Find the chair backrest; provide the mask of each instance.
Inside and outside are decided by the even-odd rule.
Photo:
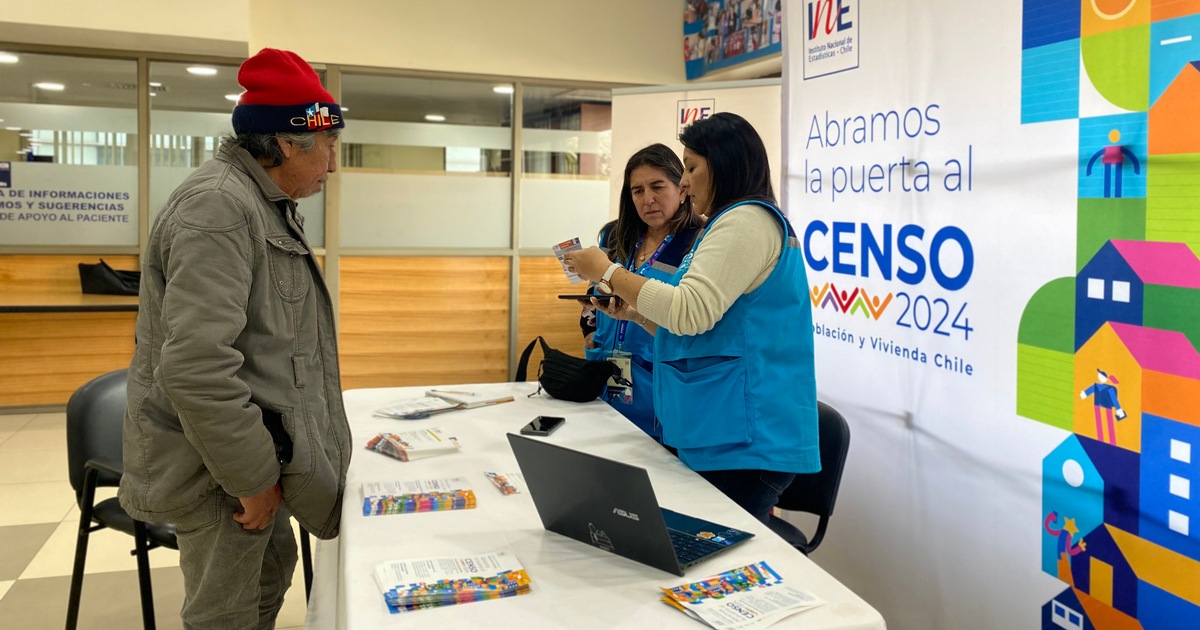
[[[786,510],[807,512],[820,516],[822,521],[819,527],[823,530],[826,520],[833,512],[850,442],[850,431],[847,422],[839,412],[823,402],[818,402],[821,472],[797,475],[792,483],[780,497],[776,507]]]
[[[83,488],[84,466],[90,460],[98,460],[118,470],[122,470],[122,430],[126,406],[127,370],[123,369],[101,375],[84,384],[73,393],[67,405],[66,420],[69,479],[78,499]],[[101,471],[97,486],[116,486],[119,482],[119,477]]]

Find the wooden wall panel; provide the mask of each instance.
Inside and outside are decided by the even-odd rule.
[[[133,354],[136,312],[90,312],[86,313],[0,313],[0,407],[65,405],[73,390],[97,375],[128,366]],[[96,263],[99,257],[94,255],[2,255],[0,259],[0,294],[7,304],[39,304],[56,302],[55,297],[80,295],[77,263],[82,262]],[[138,269],[137,256],[106,255],[103,259],[116,269]]]
[[[128,367],[133,354],[136,312],[106,313],[0,313],[0,382],[0,407],[58,405],[65,405],[73,391],[95,376],[114,370]]]
[[[588,285],[584,283],[572,284],[568,281],[556,257],[522,257],[520,261],[517,354],[536,336],[541,335],[551,347],[576,356],[583,356],[583,340],[579,322],[581,308],[577,302],[557,299],[558,294],[585,293]],[[528,380],[536,380],[537,366],[542,356],[541,348],[536,348],[530,358]]]
[[[508,371],[510,258],[500,257],[345,257],[340,258],[340,318],[339,347],[343,389],[507,381]]]
[[[139,270],[138,256],[127,255],[0,255],[0,293],[10,297],[28,298],[28,304],[37,304],[38,295],[51,294],[80,294],[78,263],[97,263],[102,257],[113,269],[130,270]]]

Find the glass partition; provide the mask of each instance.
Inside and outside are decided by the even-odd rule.
[[[0,64],[0,245],[43,246],[79,245],[90,246],[138,246],[137,126],[136,61],[103,58],[21,53],[10,55],[15,61]]]
[[[342,81],[342,102],[348,125],[342,135],[341,242],[342,248],[508,248],[511,243],[511,85],[478,82],[345,74]]]
[[[609,205],[609,176],[611,168],[611,91],[571,88],[524,86],[522,139],[524,168],[521,184],[520,247],[525,248],[547,248],[578,235],[585,246],[595,244],[597,232],[608,219]]]

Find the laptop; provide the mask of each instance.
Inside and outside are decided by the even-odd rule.
[[[679,576],[684,576],[684,569],[751,538],[754,534],[660,508],[645,469],[559,446],[546,441],[509,433],[508,439],[545,529]]]

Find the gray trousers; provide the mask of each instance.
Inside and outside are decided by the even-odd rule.
[[[184,602],[181,615],[186,630],[272,630],[291,582],[298,555],[288,510],[281,506],[271,526],[261,531],[247,531],[231,516],[242,509],[240,501],[218,489],[201,506],[176,520],[176,530],[184,582]]]

